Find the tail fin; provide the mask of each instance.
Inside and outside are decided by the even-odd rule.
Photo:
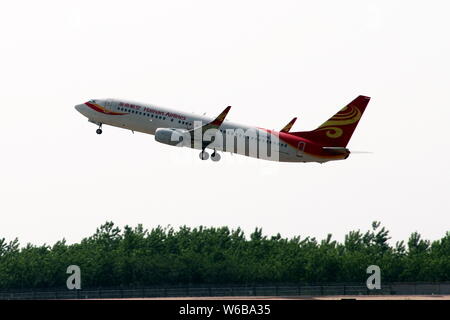
[[[360,95],[337,113],[331,118],[316,129],[308,132],[292,132],[291,134],[305,138],[321,144],[325,146],[340,147],[346,147],[365,109],[369,102],[370,97]]]

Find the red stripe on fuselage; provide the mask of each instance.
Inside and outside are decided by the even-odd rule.
[[[85,104],[92,109],[97,112],[109,115],[125,115],[129,113],[122,113],[110,111],[105,108],[97,106],[96,104],[93,104],[89,102],[86,102]]]

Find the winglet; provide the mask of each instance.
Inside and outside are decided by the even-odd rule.
[[[292,127],[297,119],[297,117],[296,117],[292,119],[284,128],[280,130],[280,132],[284,132],[285,133],[289,132]]]
[[[207,124],[197,128],[190,130],[191,134],[191,143],[194,148],[194,141],[195,133],[197,130],[201,131],[202,142],[202,150],[204,150],[208,145],[212,143],[212,141],[207,141],[203,140],[203,135],[207,130],[212,129],[218,129],[224,121],[228,113],[231,108],[231,106],[226,107],[219,116],[211,122]]]
[[[224,110],[216,119],[209,124],[210,125],[219,127],[222,124],[231,108],[231,106],[229,106],[224,109]]]

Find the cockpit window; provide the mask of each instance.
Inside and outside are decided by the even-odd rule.
[[[96,100],[94,99],[88,101],[91,103],[96,103]]]

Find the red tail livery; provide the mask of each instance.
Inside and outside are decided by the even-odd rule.
[[[316,129],[308,132],[292,132],[291,134],[307,139],[327,147],[346,147],[370,100],[370,97],[360,95],[337,113],[331,118]]]

